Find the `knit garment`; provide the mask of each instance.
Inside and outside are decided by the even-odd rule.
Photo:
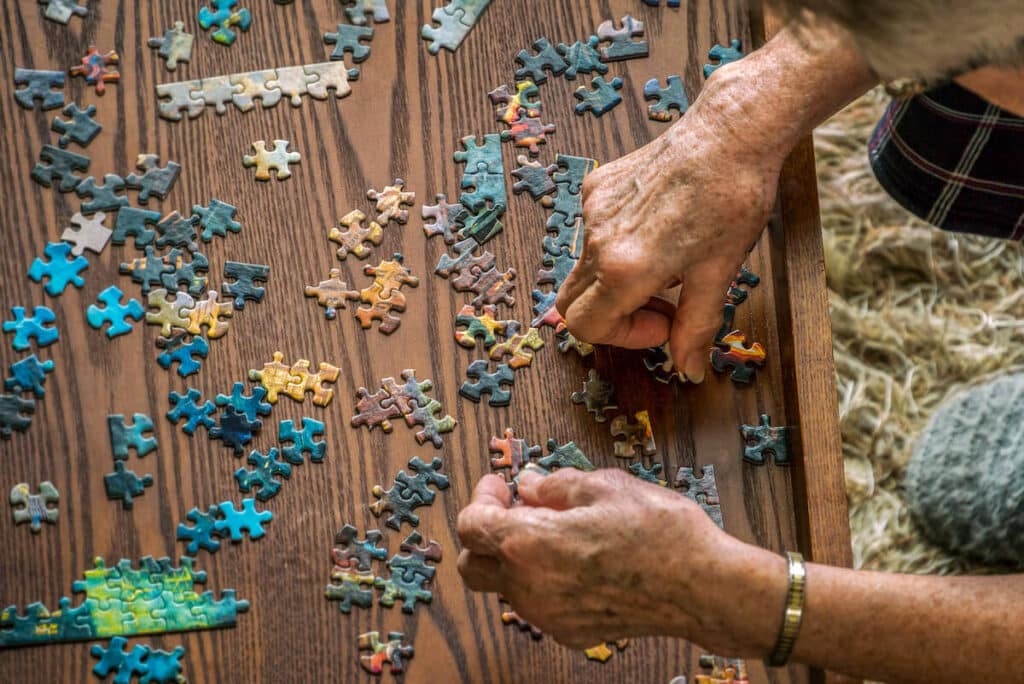
[[[906,499],[912,513],[930,539],[953,552],[986,562],[1024,564],[1024,373],[1001,378],[958,394],[942,404],[918,439],[905,476]]]

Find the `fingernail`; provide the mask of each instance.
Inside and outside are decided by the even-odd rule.
[[[684,367],[684,374],[687,380],[695,384],[699,384],[703,382],[705,375],[706,362],[704,353],[696,352],[690,354],[687,358]]]

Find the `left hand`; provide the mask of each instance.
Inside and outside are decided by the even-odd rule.
[[[523,470],[518,483],[521,503],[513,505],[508,487],[502,477],[488,474],[478,484],[471,504],[460,513],[457,532],[464,547],[458,561],[459,572],[472,590],[502,593],[522,617],[568,647],[582,648],[628,636],[666,635],[699,640],[700,645],[732,653],[767,653],[775,636],[784,593],[784,562],[778,556],[739,542],[719,529],[695,503],[674,491],[646,483],[617,469],[587,473],[563,468],[548,477]],[[758,574],[782,579],[781,596],[757,586]],[[751,560],[762,563],[760,573],[745,569]],[[760,610],[767,599],[772,610]],[[749,611],[764,612],[764,620]]]

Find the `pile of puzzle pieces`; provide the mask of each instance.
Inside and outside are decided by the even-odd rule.
[[[31,603],[21,615],[13,605],[0,612],[0,647],[87,640],[101,638],[205,629],[234,626],[238,613],[248,610],[248,601],[236,600],[234,590],[224,590],[219,601],[211,591],[198,593],[193,585],[205,583],[207,573],[193,570],[193,559],[183,556],[177,568],[169,558],[154,559],[146,555],[135,568],[129,559],[109,568],[97,557],[94,568],[86,571],[84,579],[73,584],[72,591],[86,596],[79,606],[73,608],[69,597],[60,598],[58,609],[50,611],[41,603]]]
[[[432,564],[442,560],[441,544],[432,540],[422,547],[423,537],[417,532],[413,532],[400,544],[400,553],[393,556],[385,563],[390,573],[387,579],[374,575],[371,562],[383,560],[388,550],[376,546],[382,537],[378,530],[369,531],[365,540],[355,539],[355,527],[345,526],[335,540],[340,546],[331,551],[334,564],[331,577],[333,582],[324,589],[328,600],[338,601],[341,612],[349,613],[353,606],[368,608],[372,606],[374,594],[371,587],[382,591],[377,601],[386,607],[392,607],[397,600],[401,600],[403,613],[412,614],[417,603],[431,603],[433,595],[426,587],[430,584],[436,571]]]
[[[401,291],[402,286],[418,287],[419,281],[404,264],[404,257],[396,252],[390,260],[384,260],[376,265],[366,265],[363,269],[364,274],[373,278],[373,283],[361,290],[349,289],[339,268],[331,269],[329,278],[315,286],[305,287],[305,296],[317,298],[317,303],[324,307],[326,319],[333,320],[348,301],[359,301],[360,305],[355,311],[355,316],[363,329],[370,329],[374,320],[379,321],[379,332],[390,334],[397,330],[401,321],[398,314],[406,310],[406,295]],[[404,225],[408,220],[408,207],[415,202],[415,193],[406,191],[404,181],[400,178],[380,191],[370,189],[366,196],[375,202],[377,218],[364,227],[363,223],[367,217],[362,211],[354,210],[339,219],[340,228],[332,228],[328,234],[328,239],[340,245],[336,255],[343,261],[350,255],[363,260],[372,253],[372,246],[380,245],[384,235],[384,229],[391,222]]]
[[[434,387],[431,380],[420,381],[416,378],[414,369],[402,370],[401,383],[390,377],[382,379],[380,389],[372,394],[365,386],[357,391],[356,413],[351,420],[352,427],[366,427],[371,430],[378,426],[387,434],[394,428],[390,420],[402,418],[409,427],[421,426],[414,435],[419,445],[429,441],[439,450],[443,445],[442,434],[452,431],[458,422],[450,415],[442,416],[443,410],[441,403],[426,394]]]

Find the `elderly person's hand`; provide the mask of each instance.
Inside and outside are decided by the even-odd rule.
[[[788,146],[763,140],[751,118],[728,92],[733,89],[727,71],[738,68],[740,63],[719,70],[683,118],[665,134],[627,156],[596,169],[583,183],[585,235],[581,260],[559,292],[557,306],[574,334],[585,341],[629,348],[655,347],[669,340],[677,367],[694,383],[703,380],[711,339],[721,324],[724,293],[765,226],[775,198],[777,180]],[[681,283],[677,308],[651,299],[660,292]]]
[[[773,643],[786,590],[784,560],[769,552],[742,543],[721,531],[695,503],[673,490],[647,483],[616,469],[587,473],[563,468],[546,478],[528,470],[520,474],[518,491],[522,502],[513,503],[506,482],[498,475],[486,475],[477,486],[472,503],[458,516],[458,533],[464,548],[459,558],[459,570],[470,589],[502,593],[521,616],[567,647],[584,648],[622,637],[645,635],[671,635],[690,639],[718,652],[762,657]]]

